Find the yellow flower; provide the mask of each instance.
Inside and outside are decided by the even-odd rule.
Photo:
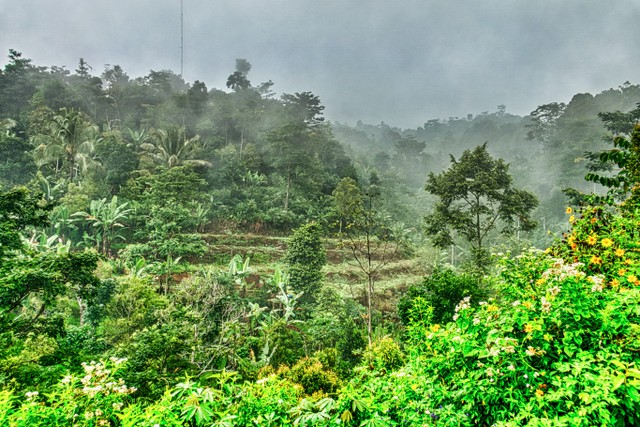
[[[573,212],[572,208],[571,207],[567,207],[565,212],[567,213],[565,214],[572,214]]]
[[[575,221],[575,216],[573,215],[572,214],[569,218],[569,222],[572,223],[576,222]]]
[[[632,265],[633,264],[633,260],[629,259],[625,259],[624,262],[624,264],[628,265]]]
[[[576,250],[577,246],[578,245],[574,242],[573,241],[570,245],[570,246],[572,250]]]
[[[438,332],[440,328],[440,325],[439,324],[435,324],[431,326],[431,328],[432,332]]]
[[[587,243],[590,245],[595,245],[597,242],[597,236],[593,234],[587,238]]]
[[[530,324],[525,324],[524,328],[524,332],[527,333],[531,333],[533,330],[533,326]]]
[[[536,397],[541,398],[544,394],[544,393],[541,389],[537,389],[535,392]]]
[[[614,288],[618,288],[620,286],[620,282],[616,279],[612,279],[610,283],[610,286]]]
[[[602,259],[599,257],[595,255],[593,257],[592,255],[590,262],[591,264],[600,265],[602,264]]]
[[[541,285],[545,283],[545,279],[544,278],[540,278],[538,279],[537,279],[535,283],[537,284],[535,285]]]
[[[614,242],[609,238],[605,238],[601,240],[601,245],[606,248],[610,247],[612,246]]]
[[[618,271],[618,275],[620,276],[624,276],[626,274],[627,270],[625,269],[619,269]]]
[[[635,275],[631,274],[627,276],[627,281],[633,284],[638,284],[638,279]]]
[[[597,218],[593,217],[594,218],[591,218],[590,222],[592,223],[590,224],[595,224],[597,222]]]
[[[615,254],[616,256],[620,257],[624,256],[625,252],[625,250],[621,248],[617,248],[619,249],[616,249]]]

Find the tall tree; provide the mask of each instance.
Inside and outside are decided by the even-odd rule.
[[[563,103],[552,102],[554,103],[545,104],[540,106],[530,114],[531,123],[525,126],[530,129],[527,134],[527,139],[532,140],[536,140],[542,143],[545,147],[549,144],[558,124],[558,121],[566,109],[566,105]]]
[[[610,189],[605,199],[595,200],[613,203],[615,199],[626,199],[631,196],[631,199],[626,201],[624,205],[633,206],[640,198],[640,188],[638,185],[640,182],[640,125],[636,124],[629,136],[621,134],[614,138],[613,143],[613,148],[608,150],[602,151],[597,157],[600,163],[611,166],[612,173],[606,175],[598,172],[591,172],[585,176],[586,181],[596,182]]]
[[[325,107],[321,103],[319,97],[310,92],[301,92],[303,93],[288,94],[284,94],[281,98],[289,115],[295,120],[301,122],[310,127],[318,126],[324,122],[324,117],[322,117],[322,113]]]
[[[285,259],[288,266],[289,280],[289,284],[295,292],[305,292],[299,300],[301,304],[309,308],[315,304],[320,288],[323,276],[321,271],[326,262],[326,254],[322,240],[322,229],[318,223],[313,222],[304,225],[295,230],[293,236],[289,242]]]
[[[475,265],[482,270],[488,265],[488,253],[485,242],[489,232],[500,226],[501,233],[510,234],[517,230],[530,231],[537,225],[529,216],[538,204],[537,199],[533,194],[526,191],[513,188],[511,176],[508,171],[508,164],[501,159],[495,159],[489,154],[486,143],[471,150],[465,150],[458,161],[451,155],[451,168],[437,175],[430,172],[425,188],[428,192],[440,198],[433,212],[425,218],[426,232],[434,237],[434,244],[445,248],[454,243],[452,232],[458,232],[471,244]]]
[[[377,207],[377,200],[380,195],[379,180],[373,173],[369,180],[369,186],[364,192],[352,178],[347,177],[339,181],[333,194],[336,210],[339,214],[342,227],[339,234],[341,245],[349,250],[355,265],[366,277],[365,293],[367,312],[367,331],[369,346],[373,342],[373,309],[375,293],[375,284],[380,270],[392,260],[398,250],[399,246],[388,223],[388,219],[383,216]]]
[[[37,90],[35,75],[41,70],[31,64],[31,59],[23,58],[22,53],[10,48],[9,53],[9,63],[5,65],[4,70],[0,70],[0,118],[6,118],[19,119],[21,114],[27,109],[30,99]]]
[[[251,84],[247,77],[249,72],[251,69],[251,65],[246,59],[238,58],[236,61],[236,71],[229,76],[226,84],[228,88],[236,90],[240,90],[250,88]]]

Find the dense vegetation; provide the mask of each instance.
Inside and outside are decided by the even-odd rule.
[[[503,105],[496,112],[427,122],[422,128],[402,130],[382,125],[325,123],[319,97],[307,91],[275,97],[271,82],[251,85],[249,61],[238,59],[224,91],[185,81],[167,70],[132,79],[118,66],[109,66],[97,77],[82,59],[74,73],[60,67],[39,67],[14,50],[0,75],[0,424],[14,426],[57,425],[181,426],[186,425],[246,426],[583,425],[635,425],[640,423],[640,370],[637,365],[640,322],[640,241],[638,235],[640,184],[640,87],[627,83],[596,95],[578,94],[567,104],[552,101],[523,118],[509,114]]]

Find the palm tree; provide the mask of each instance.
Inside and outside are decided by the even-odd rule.
[[[171,127],[166,130],[162,129],[152,130],[150,133],[152,143],[145,142],[140,145],[141,150],[157,162],[165,165],[170,168],[175,166],[184,165],[189,165],[211,167],[211,163],[207,161],[193,158],[197,150],[203,147],[202,146],[198,135],[187,139],[185,127]]]
[[[5,118],[0,120],[0,131],[4,131],[7,136],[11,136],[15,135],[13,130],[17,127],[17,122],[14,120],[9,118]]]
[[[79,172],[85,172],[90,167],[98,163],[94,158],[95,143],[100,140],[99,129],[84,113],[71,109],[62,108],[51,120],[48,126],[46,134],[36,135],[33,139],[37,145],[36,152],[36,161],[39,167],[54,163],[55,174],[58,175],[62,169],[66,169],[68,179],[72,181],[78,177]]]

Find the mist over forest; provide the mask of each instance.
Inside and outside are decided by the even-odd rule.
[[[637,241],[640,85],[626,81],[596,93],[576,93],[568,100],[549,99],[523,116],[511,113],[506,105],[460,117],[429,118],[418,128],[398,128],[391,122],[329,121],[322,94],[303,88],[292,93],[275,93],[278,75],[256,82],[251,58],[236,58],[223,87],[215,88],[163,68],[138,77],[116,64],[99,71],[81,57],[74,71],[62,66],[43,66],[12,48],[0,77],[0,420],[38,425],[392,426],[432,425],[591,425],[607,418],[614,425],[635,425],[640,412],[638,348],[640,254]]]

